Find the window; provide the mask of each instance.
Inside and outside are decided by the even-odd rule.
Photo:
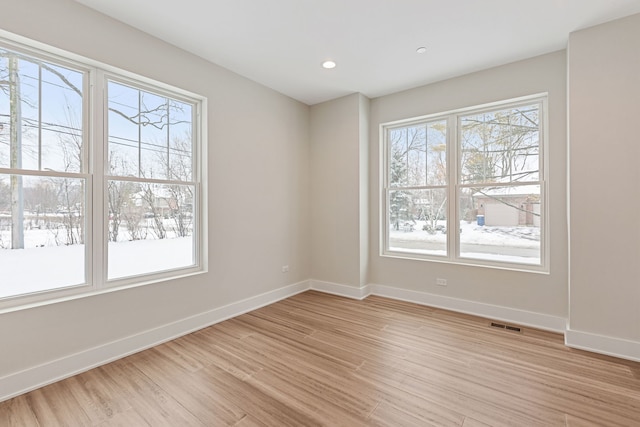
[[[6,42],[0,45],[0,273],[0,308],[152,281],[203,271],[203,204],[201,195],[202,165],[202,126],[200,119],[204,101],[201,97],[113,70],[57,57]]]
[[[546,268],[546,219],[544,148],[545,95],[516,100],[382,125],[384,157],[383,166],[384,181],[383,198],[383,255],[542,271]]]
[[[107,87],[108,99],[108,147],[107,196],[109,213],[108,280],[194,266],[196,262],[194,242],[194,197],[197,189],[193,173],[193,118],[194,109],[192,104],[153,93],[109,79]]]

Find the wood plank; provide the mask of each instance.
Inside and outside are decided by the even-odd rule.
[[[268,427],[263,423],[256,419],[248,415],[244,417],[237,423],[233,425],[235,426],[233,427]]]
[[[309,291],[240,316],[10,400],[0,403],[0,426],[141,426],[148,425],[195,426],[224,425],[244,427],[286,426],[453,426],[457,427],[538,426],[580,427],[640,425],[640,364],[565,347],[561,335],[524,327],[519,333],[489,327],[491,320],[374,296],[361,301]]]
[[[92,424],[97,425],[105,422],[117,416],[121,413],[131,410],[131,406],[128,402],[118,390],[113,388],[104,375],[104,370],[94,369],[81,376],[75,376],[68,379],[65,383],[72,394],[91,420]]]
[[[217,345],[215,341],[205,340],[189,335],[181,338],[179,345],[184,346],[184,350],[189,352],[201,363],[205,366],[215,365],[221,368],[240,379],[244,380],[253,375],[262,369],[260,364],[244,359],[239,353],[234,351],[240,346],[229,345],[230,350],[225,350],[221,345]]]
[[[486,424],[469,417],[466,417],[463,423],[462,427],[492,427],[488,424]]]
[[[246,415],[246,410],[230,401],[227,397],[228,392],[227,388],[218,383],[210,381],[210,375],[205,368],[192,372],[185,370],[174,364],[170,359],[154,348],[138,354],[138,358],[134,362],[135,366],[147,377],[165,391],[183,407],[205,425],[231,425],[236,423]]]
[[[400,426],[409,426],[460,427],[464,416],[435,405],[428,405],[420,404],[416,405],[408,399],[402,399],[393,403],[385,401],[381,402],[372,414],[370,418],[374,425],[393,427]]]
[[[6,423],[6,427],[40,426],[36,417],[36,416],[32,410],[28,401],[27,395],[21,395],[6,402],[0,405],[4,405],[4,409],[0,411],[0,420],[4,420],[0,424]]]
[[[142,427],[147,426],[152,427],[153,425],[149,423],[144,419],[140,413],[135,410],[130,410],[116,414],[103,422],[95,425],[101,427],[132,427],[130,426]]]
[[[262,371],[248,381],[255,387],[276,398],[311,418],[325,425],[336,426],[354,427],[367,425],[363,417],[358,417],[355,413],[344,408],[345,404],[333,405],[331,400],[336,398],[336,393],[319,392],[315,385],[294,379],[290,376],[282,375],[282,371],[278,372]]]
[[[84,410],[82,406],[75,398],[69,389],[69,381],[61,381],[36,390],[27,394],[26,398],[39,424],[49,426],[92,425],[91,421]],[[2,414],[3,410],[0,410],[0,419],[4,418]]]
[[[225,398],[235,406],[243,408],[246,414],[270,426],[296,427],[301,426],[319,426],[323,424],[313,419],[286,402],[281,401],[277,397],[266,393],[249,383],[239,379],[212,365],[201,371],[198,380],[206,382],[212,390],[224,390]],[[216,400],[218,396],[211,396]],[[186,380],[194,380],[190,378]]]
[[[96,369],[104,372],[105,380],[111,383],[112,387],[119,390],[121,396],[128,401],[132,408],[144,418],[146,422],[153,426],[166,424],[167,425],[204,426],[205,424],[178,402],[175,398],[144,374],[137,366],[141,360],[134,355]]]

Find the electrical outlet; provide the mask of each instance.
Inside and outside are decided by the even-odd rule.
[[[447,286],[447,280],[442,278],[436,278],[436,285],[439,286]]]
[[[286,273],[289,272],[289,266],[287,265],[283,265],[281,269],[282,273]]]

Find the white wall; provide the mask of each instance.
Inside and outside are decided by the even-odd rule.
[[[70,0],[15,0],[0,16],[0,28],[203,95],[209,98],[209,274],[4,314],[0,314],[0,386],[9,384],[18,389],[26,380],[37,386],[39,364],[59,364],[61,374],[75,369],[73,354],[91,354],[98,359],[104,348],[138,334],[162,337],[157,327],[179,332],[183,324],[194,325],[210,312],[232,315],[237,307],[248,307],[244,299],[264,301],[284,286],[311,279],[351,290],[369,291],[407,299],[418,298],[464,310],[493,310],[524,319],[562,321],[567,317],[568,245],[567,215],[566,52],[561,51],[371,100],[357,94],[309,107],[90,10]],[[549,121],[551,274],[540,274],[379,257],[379,123],[542,92],[549,92]],[[594,337],[613,339],[619,354],[627,356],[635,351],[640,340],[639,274],[640,234],[637,158],[640,150],[633,122],[639,115],[640,20],[637,16],[572,34],[569,56],[571,88],[571,327],[576,346]],[[435,287],[435,277],[448,279],[448,288]],[[280,273],[281,265],[290,265],[289,274]],[[604,346],[590,346],[599,351],[610,351]]]
[[[569,74],[570,172],[570,330],[566,337],[569,344],[640,360],[640,132],[637,127],[640,116],[640,14],[570,34],[568,53]]]
[[[550,317],[551,323],[557,324],[567,313],[567,263],[566,186],[566,58],[564,50],[554,53],[494,68],[371,100],[370,177],[371,242],[370,283],[392,288],[391,293],[396,289],[432,294],[424,300],[443,301],[444,306],[452,302],[457,307],[467,306],[481,314],[491,313],[484,304],[508,308],[511,321],[526,320],[529,312]],[[379,124],[382,123],[518,97],[548,91],[549,113],[549,191],[551,251],[550,275],[430,262],[381,257],[379,248],[380,236],[379,206],[381,193],[379,182]],[[436,278],[446,278],[448,287],[436,287]],[[476,304],[467,304],[454,299],[469,301]],[[493,310],[498,313],[505,311]]]
[[[208,97],[208,109],[209,273],[193,277],[9,313],[0,314],[0,387],[3,378],[24,370],[169,324],[309,278],[309,145],[309,107],[95,12],[71,0],[19,0],[1,9],[0,20],[1,29],[182,88]],[[289,274],[281,274],[281,265],[290,265]]]
[[[311,277],[317,281],[356,287],[366,284],[368,256],[368,232],[367,223],[368,215],[367,162],[368,146],[367,133],[368,99],[358,93],[311,106],[310,141],[311,175]]]

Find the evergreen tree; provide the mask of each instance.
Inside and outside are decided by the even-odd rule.
[[[395,190],[391,190],[389,198],[390,220],[395,230],[399,230],[401,221],[409,220],[409,216],[411,201],[411,197],[409,191]],[[403,186],[407,184],[407,168],[405,159],[401,152],[393,150],[390,169],[391,175],[390,180],[391,186]]]

